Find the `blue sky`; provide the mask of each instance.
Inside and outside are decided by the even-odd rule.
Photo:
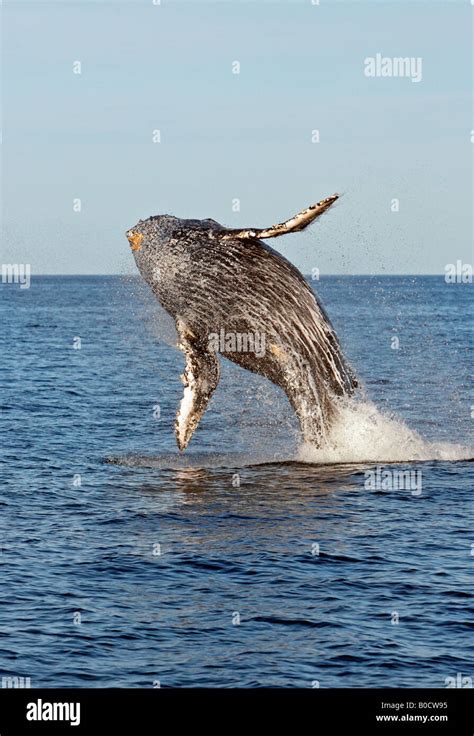
[[[109,2],[8,2],[3,3],[3,169],[2,262],[31,263],[32,273],[117,273],[134,271],[124,231],[141,218],[166,212],[183,217],[212,218],[231,226],[269,226],[317,200],[339,190],[344,195],[334,208],[311,230],[272,242],[306,274],[316,267],[323,273],[443,273],[447,262],[472,262],[471,26],[472,6],[467,2],[324,2],[226,2]],[[390,57],[422,57],[423,81],[414,84],[409,78],[369,78],[364,75],[364,59],[377,53]],[[73,61],[81,61],[82,74],[73,74]],[[393,198],[400,199],[399,212],[390,211]],[[160,129],[161,143],[151,141],[154,129]],[[81,212],[73,212],[73,199],[81,199]],[[240,61],[240,74],[232,74],[232,62]],[[310,142],[314,130],[319,129],[320,143]],[[233,211],[234,199],[240,199],[240,211]]]

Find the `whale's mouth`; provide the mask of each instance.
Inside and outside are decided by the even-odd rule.
[[[141,245],[144,237],[143,234],[134,232],[135,231],[131,230],[126,233],[127,240],[128,239],[131,246],[131,251],[137,251],[141,249]]]

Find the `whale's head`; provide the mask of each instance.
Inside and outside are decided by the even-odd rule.
[[[149,217],[145,220],[141,220],[125,233],[138,266],[143,263],[146,259],[157,255],[162,248],[169,245],[174,233],[177,229],[178,219],[167,215],[158,215]]]
[[[188,245],[192,245],[193,241],[209,233],[216,234],[220,231],[225,231],[224,227],[212,219],[201,220],[191,219],[180,219],[167,214],[152,216],[145,220],[139,220],[137,224],[125,233],[138,266],[143,257],[158,253],[164,247],[184,248]]]
[[[139,220],[137,224],[130,228],[126,233],[135,262],[143,278],[157,294],[170,289],[180,273],[184,273],[195,255],[197,249],[208,244],[212,241],[215,245],[219,236],[226,229],[214,220],[181,219],[166,214],[152,216],[145,220]]]
[[[169,261],[181,256],[182,245],[180,235],[182,221],[169,215],[156,215],[140,221],[126,232],[126,234],[135,262],[143,278],[151,285],[156,279],[157,269],[167,266]]]

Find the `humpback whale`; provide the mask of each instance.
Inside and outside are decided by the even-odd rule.
[[[320,446],[326,437],[336,412],[336,398],[352,394],[357,384],[356,377],[344,357],[335,332],[323,307],[297,268],[262,240],[302,230],[325,212],[339,197],[335,194],[307,208],[285,222],[266,228],[229,229],[212,219],[181,219],[165,214],[142,219],[126,233],[139,271],[164,309],[174,318],[179,338],[179,346],[185,355],[185,368],[182,377],[184,393],[177,412],[175,430],[178,449],[185,450],[219,382],[220,371],[219,353],[245,369],[264,376],[283,390],[295,412],[305,441]]]

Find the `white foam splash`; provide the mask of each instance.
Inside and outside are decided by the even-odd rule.
[[[330,463],[397,462],[426,461],[432,460],[449,461],[467,460],[474,458],[474,449],[458,444],[442,442],[430,442],[422,438],[420,434],[410,428],[399,418],[385,415],[370,401],[345,400],[338,408],[338,416],[323,447],[317,448],[310,444],[304,444],[299,448],[295,459],[300,462],[315,464]]]

